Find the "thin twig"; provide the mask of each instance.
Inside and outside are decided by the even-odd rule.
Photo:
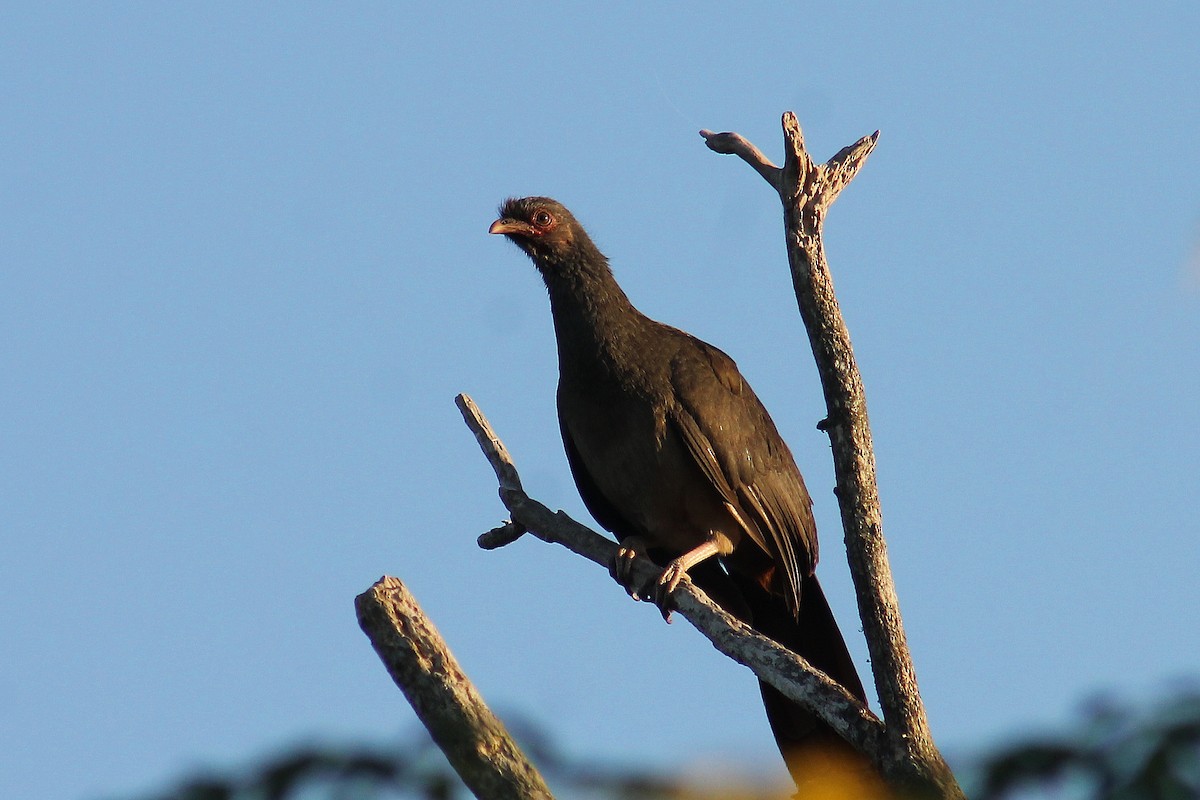
[[[700,135],[705,138],[707,146],[717,153],[737,155],[760,173],[764,179],[778,190],[781,178],[781,169],[770,161],[758,148],[739,134],[730,132],[722,133],[717,133],[707,130],[700,130]]]

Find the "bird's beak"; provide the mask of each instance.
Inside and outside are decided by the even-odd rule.
[[[489,234],[517,234],[528,233],[528,226],[520,221],[506,218],[501,218],[493,222],[489,228]]]

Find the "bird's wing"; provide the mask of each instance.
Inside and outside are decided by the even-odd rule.
[[[712,486],[742,519],[744,531],[778,566],[790,607],[798,610],[802,579],[813,572],[819,553],[809,494],[789,450],[766,411],[729,356],[712,346],[681,332],[687,338],[672,361],[672,381],[678,405],[671,417],[688,451]]]

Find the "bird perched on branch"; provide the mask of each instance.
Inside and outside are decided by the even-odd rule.
[[[723,608],[805,658],[865,703],[864,689],[815,575],[818,545],[810,497],[790,451],[767,412],[727,354],[685,332],[650,319],[636,309],[616,281],[604,256],[566,207],[547,197],[528,197],[504,202],[489,232],[506,236],[532,259],[548,289],[557,343],[560,374],[557,399],[561,433],[570,467],[584,503],[600,524],[615,534],[622,548],[611,572],[635,598],[652,599],[669,619],[671,594],[685,573]],[[763,682],[761,689],[771,728],[799,787],[836,764],[866,763],[822,721]],[[635,586],[629,577],[632,560],[643,554],[664,568],[652,586]]]

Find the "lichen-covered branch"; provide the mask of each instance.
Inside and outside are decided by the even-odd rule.
[[[906,640],[883,536],[873,448],[862,381],[834,291],[822,241],[823,217],[840,192],[854,177],[877,142],[878,131],[842,150],[825,164],[816,164],[805,150],[802,132],[794,114],[787,112],[782,121],[786,151],[783,168],[774,168],[757,148],[738,134],[701,131],[707,145],[717,153],[738,155],[756,169],[778,193],[783,204],[788,258],[800,314],[805,325],[825,396],[828,414],[819,427],[830,435],[846,548],[892,756],[885,774],[926,792],[931,788],[943,797],[961,797],[962,793],[932,740]]]
[[[676,611],[705,635],[719,651],[751,669],[756,676],[823,718],[836,732],[872,759],[885,752],[882,723],[864,706],[829,677],[798,656],[726,613],[685,577],[672,595]],[[526,530],[543,541],[560,545],[606,568],[616,555],[618,544],[570,518],[562,511],[554,512],[530,497],[522,490],[514,461],[472,398],[461,393],[455,401],[498,477],[501,498],[513,520],[480,536],[480,546],[490,548],[509,543]],[[642,558],[634,567],[635,582],[644,583],[657,576],[662,569]]]
[[[541,775],[518,748],[499,719],[490,711],[410,592],[398,579],[385,576],[354,601],[359,622],[393,679],[467,787],[479,798],[514,800],[554,800]]]

